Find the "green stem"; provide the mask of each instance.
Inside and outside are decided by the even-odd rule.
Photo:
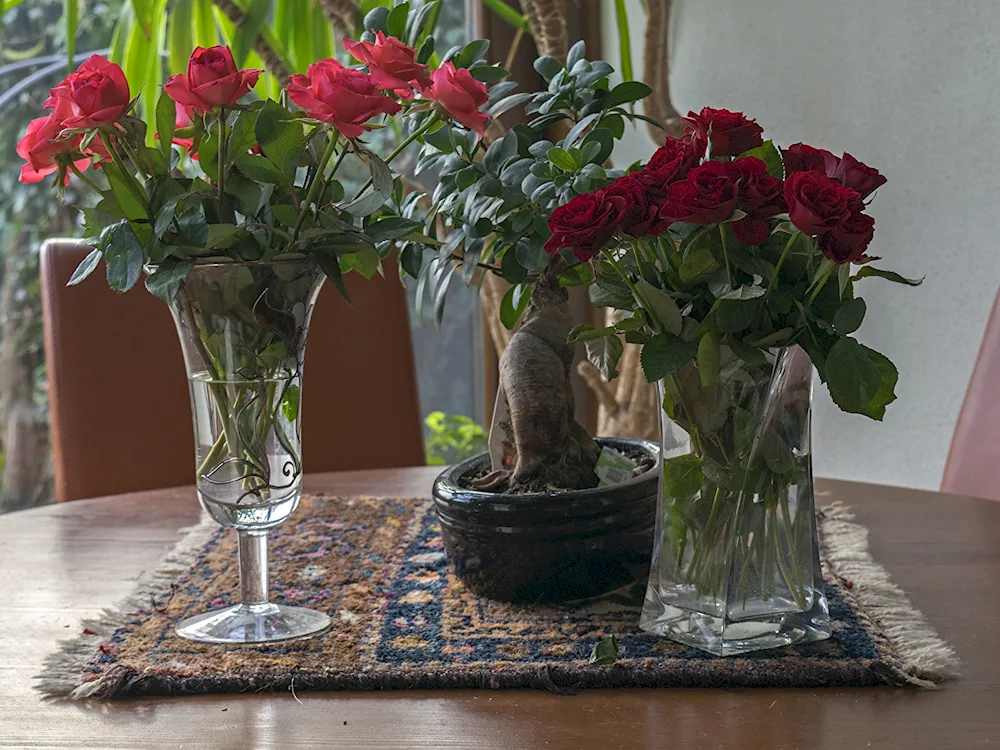
[[[327,165],[335,152],[338,141],[338,134],[335,130],[330,133],[329,140],[308,188],[304,203],[300,210],[289,245],[294,244],[297,238],[311,205],[317,197],[317,192],[320,186],[325,184],[324,173]],[[341,162],[339,160],[334,168],[334,173]],[[348,150],[345,143],[344,155]]]
[[[227,157],[227,130],[226,123],[227,113],[225,108],[221,108],[218,117],[218,199],[220,216],[224,217],[228,217],[226,196],[225,189],[225,177]]]
[[[733,281],[727,247],[725,233],[725,229],[723,224],[719,224],[718,227],[720,235],[726,270],[728,282],[731,289],[733,288]]]
[[[428,120],[410,135],[401,143],[396,148],[387,158],[384,162],[388,165],[413,142],[429,130],[432,126],[438,122],[439,117],[437,113],[433,113]],[[371,176],[368,180],[355,196],[353,200],[357,200],[373,183]]]
[[[76,177],[100,194],[102,192],[99,186],[83,174],[75,165],[71,160],[68,164],[70,169]]]
[[[140,201],[149,217],[150,206],[144,190],[127,167],[125,161],[118,150],[114,145],[112,139],[103,131],[98,131],[102,142],[112,159],[122,172],[134,196]]]
[[[797,240],[802,235],[798,232],[794,232],[786,243],[775,267],[774,273],[768,285],[765,296],[769,296],[774,286],[777,282],[778,276],[787,256]]]
[[[814,287],[807,301],[806,306],[810,306],[814,301],[827,282],[833,270],[835,264],[830,261],[824,261],[814,282]]]

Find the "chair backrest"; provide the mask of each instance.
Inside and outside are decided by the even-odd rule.
[[[99,274],[77,286],[66,287],[67,280],[90,249],[75,240],[50,240],[42,247],[41,280],[56,496],[61,501],[194,483],[193,438],[185,370],[171,315],[164,304],[139,287],[121,296],[110,290]],[[307,472],[423,465],[422,433],[405,291],[395,279],[349,279],[350,306],[328,285],[324,286],[314,311],[307,348],[303,401],[303,463]]]
[[[1000,385],[1000,290],[998,290],[980,349],[959,415],[944,472],[941,488],[944,492],[996,500],[1000,500],[1000,400],[997,396],[997,390]]]

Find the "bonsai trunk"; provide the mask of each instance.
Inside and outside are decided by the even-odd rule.
[[[593,487],[598,483],[594,471],[600,450],[588,431],[574,419],[574,400],[570,376],[574,352],[566,339],[573,326],[568,303],[568,294],[550,269],[533,285],[531,299],[520,326],[511,338],[500,359],[498,404],[506,399],[509,409],[509,423],[500,424],[514,457],[509,467],[499,470],[475,482],[475,488],[511,492],[579,489]]]

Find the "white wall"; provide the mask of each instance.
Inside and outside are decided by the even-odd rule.
[[[890,357],[901,371],[897,395],[882,424],[839,412],[819,386],[813,446],[817,475],[934,489],[939,485],[954,425],[1000,277],[1000,244],[997,240],[1000,168],[1000,3],[993,0],[753,0],[675,0],[671,28],[671,83],[674,105],[681,113],[706,105],[744,111],[765,127],[765,135],[784,145],[801,141],[839,153],[846,149],[889,177],[871,208],[877,226],[872,252],[885,258],[878,264],[911,277],[927,276],[923,286],[912,289],[869,278],[857,287],[868,303],[868,319],[858,334],[861,340]],[[603,57],[617,67],[618,51],[612,2],[605,2],[602,13],[606,34]],[[643,16],[639,0],[629,0],[635,67],[640,78]],[[653,144],[644,137],[627,141],[620,161],[627,163],[650,154]]]

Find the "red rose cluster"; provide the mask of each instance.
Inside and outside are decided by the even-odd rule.
[[[550,254],[569,247],[581,262],[589,260],[616,236],[640,237],[661,235],[674,221],[706,225],[729,221],[738,209],[742,216],[732,223],[733,234],[745,245],[761,245],[770,237],[774,217],[787,213],[791,222],[804,233],[816,237],[824,255],[837,263],[860,261],[873,236],[874,220],[864,213],[864,199],[887,180],[877,171],[845,153],[840,159],[827,151],[797,143],[783,153],[786,177],[783,181],[768,173],[766,162],[753,156],[739,156],[763,144],[761,127],[741,113],[705,108],[699,114],[689,113],[685,137],[668,139],[642,170],[622,177],[602,190],[578,196],[553,212],[549,224],[552,236],[545,245]]]
[[[333,125],[345,138],[356,138],[372,128],[370,121],[380,115],[394,115],[402,109],[398,100],[412,100],[417,92],[434,103],[446,116],[483,135],[492,118],[478,109],[488,101],[486,85],[474,79],[468,70],[446,63],[431,74],[427,65],[417,63],[415,49],[379,31],[374,42],[345,40],[345,48],[368,69],[348,68],[332,58],[311,64],[306,74],[293,75],[287,88],[290,99],[313,118]],[[37,183],[60,168],[85,169],[94,157],[109,158],[99,138],[90,139],[90,145],[81,150],[85,131],[102,130],[106,135],[121,132],[118,123],[133,104],[128,84],[121,67],[96,54],[52,90],[45,106],[53,112],[30,123],[16,150],[26,161],[19,180]],[[262,71],[238,68],[228,46],[197,47],[190,57],[186,72],[169,77],[163,89],[177,105],[177,128],[190,127],[194,117],[233,107],[255,86]],[[191,150],[193,141],[178,137],[173,141]]]
[[[79,170],[86,169],[94,155],[102,159],[108,156],[98,140],[94,139],[86,149],[81,150],[83,131],[114,125],[129,109],[131,102],[129,87],[121,68],[98,55],[93,55],[51,91],[43,106],[52,111],[48,116],[36,119],[29,123],[26,134],[18,143],[16,151],[27,163],[21,167],[20,182],[35,183],[58,170],[60,161]]]

